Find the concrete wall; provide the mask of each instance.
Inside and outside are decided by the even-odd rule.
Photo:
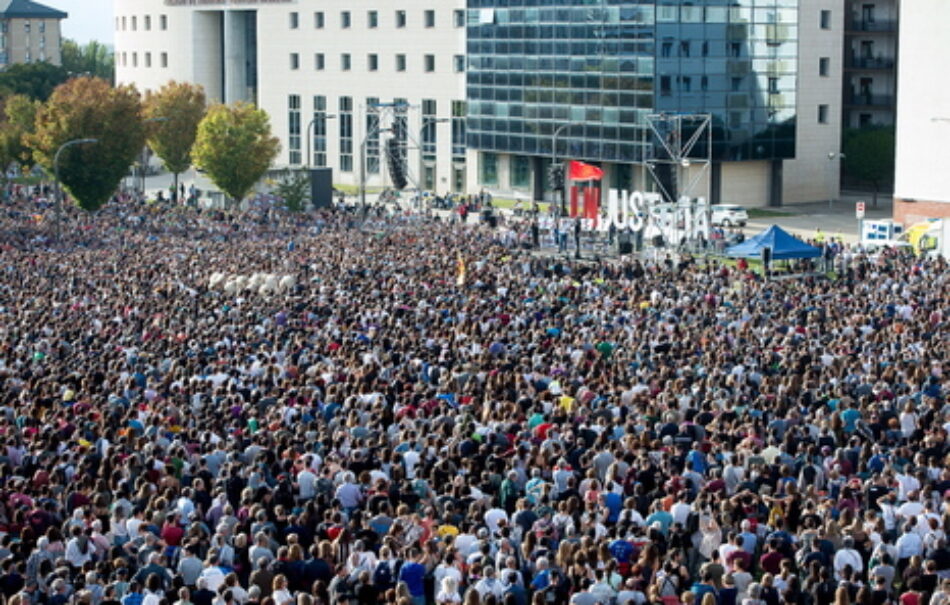
[[[842,107],[841,90],[843,67],[843,40],[845,16],[843,0],[799,0],[799,37],[796,157],[783,163],[783,204],[791,204],[839,197],[840,152]],[[820,10],[831,10],[831,28],[820,29]],[[819,65],[821,56],[830,59],[829,77],[820,76]],[[819,123],[819,105],[828,105],[827,123]],[[725,187],[726,179],[724,171],[723,180]]]
[[[60,21],[56,19],[23,19],[16,18],[7,20],[7,33],[3,35],[5,39],[5,48],[8,54],[8,64],[44,61],[57,65],[61,65],[61,42]]]
[[[946,24],[950,22],[950,3],[945,0],[915,0],[911,2],[902,2],[900,15],[901,29],[899,54],[896,165],[894,196],[895,219],[902,220],[909,217],[945,217],[950,215],[950,175],[942,152],[950,142],[950,81],[943,76],[946,58],[950,55],[950,39],[946,34]]]
[[[749,161],[747,162],[730,162],[722,164],[721,192],[720,203],[727,204],[737,204],[749,207],[763,207],[768,205],[769,183],[769,161]]]

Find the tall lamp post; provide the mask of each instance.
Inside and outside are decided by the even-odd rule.
[[[842,153],[833,151],[828,153],[829,167],[829,200],[828,198],[829,208],[833,207],[833,204],[835,196],[835,174],[834,167],[835,169],[834,161],[837,159],[844,159],[846,156]]]
[[[573,126],[579,125],[582,123],[573,121],[562,124],[554,130],[552,138],[552,167],[557,165],[557,144],[560,134],[567,129]],[[560,204],[561,215],[564,216],[567,214],[566,209],[566,201],[563,193],[563,189],[561,189]],[[556,189],[555,194],[558,192]]]
[[[140,164],[141,191],[144,199],[145,194],[146,180],[147,173],[146,175],[147,154],[148,146],[146,142],[142,149],[142,154]],[[158,117],[147,118],[142,122],[146,124],[153,123],[168,122],[168,117],[158,116]]]
[[[304,168],[310,168],[312,160],[311,153],[311,146],[312,142],[311,131],[312,131],[316,121],[320,118],[326,120],[335,119],[337,115],[324,113],[320,116],[314,116],[309,122],[305,133],[306,139],[306,158],[304,162]]]
[[[54,177],[56,181],[57,190],[56,219],[56,226],[55,233],[57,242],[60,240],[61,218],[62,213],[63,197],[62,185],[59,176],[59,161],[62,151],[67,148],[76,145],[98,143],[98,138],[81,138],[67,141],[60,145],[55,154],[53,159]]]
[[[451,121],[450,118],[443,118],[424,118],[421,125],[419,134],[420,154],[420,177],[422,177],[424,173],[424,156],[426,143],[425,138],[426,129],[430,126],[434,126],[439,123],[446,123]],[[432,145],[435,145],[434,140]]]

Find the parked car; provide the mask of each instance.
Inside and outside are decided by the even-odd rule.
[[[711,208],[711,223],[714,225],[719,225],[727,227],[736,226],[745,226],[748,220],[748,213],[744,207],[736,205],[713,205]]]

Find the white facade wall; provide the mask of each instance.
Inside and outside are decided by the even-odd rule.
[[[841,92],[843,68],[843,44],[845,13],[843,0],[799,0],[799,28],[796,157],[783,163],[783,203],[788,204],[838,198],[840,194],[839,184],[842,106]],[[829,59],[829,76],[820,76],[819,64],[822,57]],[[821,10],[831,10],[829,28],[821,28]],[[826,105],[825,122],[819,122],[819,108]]]
[[[896,142],[896,168],[894,194],[895,199],[916,202],[950,202],[950,173],[941,152],[950,142],[950,81],[943,75],[946,58],[950,56],[950,39],[946,34],[946,24],[950,22],[950,3],[945,0],[915,0],[901,3],[900,25],[901,29],[900,42]],[[921,212],[921,216],[937,214],[933,212]]]
[[[334,169],[334,183],[359,184],[360,146],[366,134],[366,99],[377,97],[382,104],[404,99],[409,103],[407,164],[411,182],[421,180],[420,132],[423,125],[422,101],[435,100],[437,120],[451,118],[452,102],[465,100],[464,71],[457,70],[457,56],[465,56],[465,28],[457,24],[455,10],[464,10],[464,0],[403,0],[397,4],[367,0],[333,3],[308,0],[281,2],[202,2],[199,6],[162,0],[115,0],[117,82],[136,84],[142,91],[159,88],[171,79],[203,84],[211,101],[252,100],[269,114],[274,132],[283,144],[276,165],[290,165],[289,95],[300,96],[301,163],[306,163],[307,129],[314,114],[314,96],[325,96],[327,115],[339,115],[341,97],[351,97],[353,120],[352,170],[340,171],[340,121],[332,118],[327,121],[327,165]],[[436,123],[435,190],[451,190],[451,122]],[[242,79],[247,41],[241,14],[256,12],[257,98]],[[367,186],[381,186],[389,182],[382,151],[379,174],[367,174]],[[397,55],[405,55],[405,71],[397,71]],[[377,70],[369,69],[369,55],[376,54]],[[426,54],[434,57],[434,70],[427,71]],[[434,11],[434,25],[426,24],[426,11]],[[343,69],[342,55],[349,54],[350,70]],[[370,11],[376,11],[377,25],[370,28]],[[323,54],[323,69],[317,69],[316,55]],[[405,15],[405,26],[398,24],[397,10]],[[317,27],[317,13],[323,13],[322,27]],[[344,26],[344,12],[349,12],[349,27]],[[144,29],[145,17],[149,17],[150,29]],[[381,143],[390,135],[382,134]]]

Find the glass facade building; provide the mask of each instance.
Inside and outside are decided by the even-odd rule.
[[[555,131],[564,125],[557,142],[558,157],[624,165],[643,161],[655,153],[652,138],[646,132],[648,114],[667,112],[712,114],[714,161],[791,158],[795,155],[798,18],[798,0],[468,0],[467,29],[468,145],[479,151],[546,158],[552,156]]]

